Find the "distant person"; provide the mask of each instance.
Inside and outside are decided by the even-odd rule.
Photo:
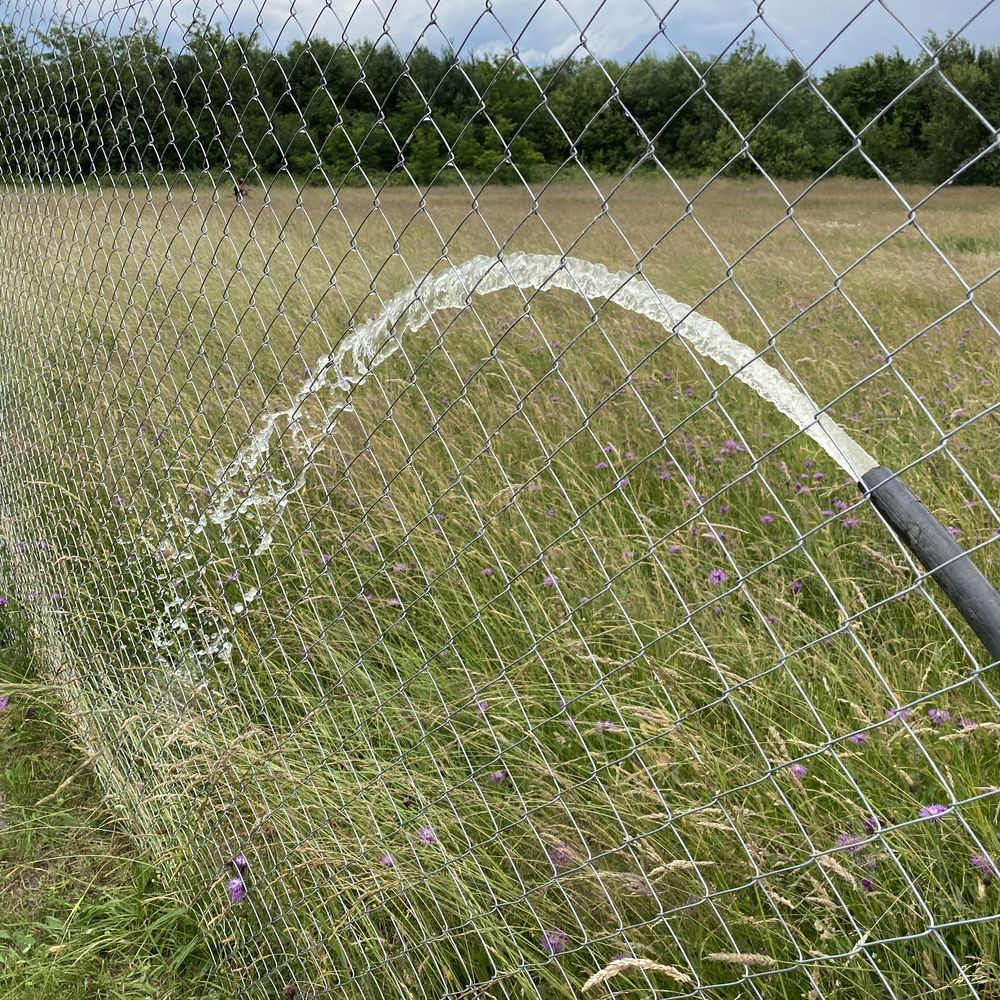
[[[238,177],[235,182],[233,188],[234,195],[237,203],[239,203],[243,201],[246,195],[246,182],[244,177]]]

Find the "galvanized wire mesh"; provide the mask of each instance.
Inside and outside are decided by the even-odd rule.
[[[974,636],[858,491],[849,455],[824,446],[823,421],[838,421],[863,450],[901,473],[994,580],[998,579],[996,207],[997,158],[996,50],[974,48],[994,4],[952,12],[954,34],[934,36],[904,4],[846,4],[820,47],[796,42],[813,13],[734,2],[717,56],[696,56],[681,6],[606,2],[344,4],[35,3],[0,4],[2,551],[6,617],[30,629],[43,667],[60,680],[105,789],[208,927],[221,965],[261,995],[433,997],[684,996],[996,995],[997,732],[996,672]],[[801,427],[748,387],[763,369],[744,358],[721,367],[698,339],[700,316],[713,320],[802,393],[814,415]],[[828,73],[849,41],[872,32],[903,49],[855,77]],[[634,40],[627,60],[604,58],[618,27]]]

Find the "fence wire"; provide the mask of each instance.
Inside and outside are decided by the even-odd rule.
[[[696,54],[685,4],[586,2],[187,4],[0,2],[2,323],[0,615],[30,632],[41,668],[58,680],[105,792],[201,920],[238,988],[266,996],[432,997],[693,996],[997,996],[998,700],[992,657],[857,487],[866,460],[896,470],[994,582],[1000,577],[996,455],[998,354],[997,130],[1000,54],[975,46],[998,14],[993,4],[953,5],[951,34],[931,35],[905,4],[858,2],[823,14],[836,28],[809,49],[810,11],[732,2],[711,57]],[[899,50],[864,62],[850,57],[869,36]],[[605,49],[624,34],[634,40],[624,62]]]

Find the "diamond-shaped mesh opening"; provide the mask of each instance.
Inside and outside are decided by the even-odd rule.
[[[952,565],[982,569],[977,598],[989,609],[1000,556],[995,448],[998,338],[992,196],[995,144],[995,51],[974,48],[990,12],[952,12],[967,41],[878,2],[835,16],[819,34],[752,7],[697,52],[682,11],[549,1],[527,11],[511,5],[279,10],[249,3],[210,23],[80,8],[56,24],[42,8],[8,4],[0,37],[3,291],[0,614],[29,623],[43,669],[59,679],[103,787],[205,929],[218,965],[264,995],[569,997],[580,994],[716,996],[990,995],[998,798],[987,774],[999,710],[989,623],[947,593],[858,484],[875,464],[896,471],[941,526]],[[859,61],[863,37],[900,51]]]

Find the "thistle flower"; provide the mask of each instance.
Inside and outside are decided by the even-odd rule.
[[[9,705],[10,699],[10,695],[0,695],[0,711],[7,709]]]
[[[507,779],[508,775],[506,771],[502,769],[489,773],[488,778],[491,782],[499,784],[504,782]]]
[[[760,517],[761,524],[766,525],[773,523],[774,519],[773,515],[765,514]]]
[[[395,859],[390,853],[386,852],[379,857],[379,864],[385,868],[391,868],[395,866]]]
[[[975,854],[970,857],[970,864],[980,875],[984,881],[990,881],[995,877],[996,873],[988,858],[983,855]]]
[[[918,814],[920,818],[929,820],[935,823],[940,823],[942,817],[949,811],[947,806],[940,804],[930,804],[921,807]]]
[[[595,733],[602,734],[608,732],[614,732],[618,730],[617,724],[612,721],[598,721],[595,725]]]
[[[945,709],[930,708],[928,711],[928,717],[931,723],[935,726],[941,726],[951,722],[951,715],[949,711]]]
[[[836,840],[836,846],[840,849],[846,850],[852,854],[856,854],[860,852],[862,844],[862,837],[848,832],[844,832],[839,834]]]
[[[913,713],[911,708],[898,708],[896,709],[890,709],[886,711],[886,719],[896,720],[905,719],[911,717]]]
[[[539,944],[542,951],[553,956],[565,950],[568,945],[568,936],[564,931],[557,929],[550,929],[542,932]]]
[[[870,734],[865,731],[859,731],[849,735],[848,738],[850,742],[856,745],[864,745],[868,743],[870,739]]]
[[[421,842],[426,845],[434,845],[438,843],[438,839],[434,829],[430,824],[426,824],[418,829],[418,837]]]
[[[870,893],[874,891],[874,883],[868,877],[863,877],[860,881],[860,883],[865,892]]]
[[[807,772],[806,766],[800,763],[795,763],[790,765],[788,769],[790,773],[795,780],[800,781],[806,776]]]
[[[793,593],[797,594],[802,590],[803,586],[802,581],[797,579],[791,585],[791,589]]]
[[[321,563],[325,566],[330,564],[333,560],[333,556],[329,554],[321,554],[320,559]]]
[[[892,825],[895,821],[895,816],[887,817],[882,817],[871,815],[863,819],[863,825],[866,833],[872,834],[879,830],[884,826]]]
[[[484,699],[476,702],[476,710],[477,714],[481,716],[485,716],[487,712],[489,704],[488,700]]]
[[[234,876],[227,881],[227,889],[230,899],[233,904],[237,904],[242,901],[246,893],[246,885],[240,876]]]
[[[232,859],[232,862],[239,872],[244,872],[249,870],[249,863],[244,853],[242,851]]]
[[[556,582],[556,578],[551,575],[546,575],[541,582],[543,586],[551,587],[555,586]]]
[[[714,568],[709,573],[707,579],[710,584],[719,585],[726,583],[729,578],[725,570],[721,568]]]
[[[852,518],[846,518],[841,521],[842,526],[846,529],[851,529],[857,526],[859,523],[858,519]]]
[[[8,604],[8,599],[6,596],[0,595],[0,607],[6,607]]]

